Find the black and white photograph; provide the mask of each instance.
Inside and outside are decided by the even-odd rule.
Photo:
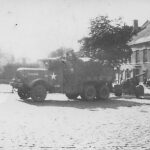
[[[150,150],[150,0],[0,0],[0,150]]]

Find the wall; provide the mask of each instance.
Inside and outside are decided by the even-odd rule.
[[[143,43],[131,46],[133,52],[131,56],[131,62],[126,64],[122,64],[121,68],[122,74],[122,80],[126,80],[127,78],[126,74],[127,70],[127,69],[131,71],[130,73],[130,77],[133,77],[135,73],[135,72],[139,70],[140,71],[136,74],[141,74],[145,72],[143,71],[147,71],[147,79],[150,79],[150,42],[146,42],[148,43]],[[143,50],[146,49],[147,49],[147,62],[143,62]],[[139,52],[139,62],[136,62],[136,53],[137,49]],[[143,76],[140,77],[140,82],[143,82]]]
[[[141,43],[143,44],[139,44],[137,45],[131,46],[133,53],[131,56],[131,63],[135,68],[139,69],[140,72],[138,73],[144,73],[142,72],[147,70],[148,71],[147,74],[147,78],[150,78],[150,43]],[[143,62],[143,50],[146,49],[147,49],[147,62]],[[136,61],[136,51],[139,50],[139,60],[140,60],[137,64]],[[143,77],[142,78],[141,76],[140,81],[143,81]]]

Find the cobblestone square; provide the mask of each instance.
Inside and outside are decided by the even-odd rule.
[[[110,99],[105,101],[97,101],[89,102],[77,100],[68,100],[64,95],[60,94],[49,94],[46,99],[45,103],[33,103],[31,100],[23,101],[18,98],[17,94],[7,92],[9,87],[5,86],[0,88],[3,90],[0,94],[0,150],[50,150],[48,149],[57,150],[71,149],[82,150],[86,149],[93,150],[142,150],[150,150],[150,100],[149,96],[144,99],[137,99],[134,97],[125,96],[122,98],[117,98],[112,95]]]

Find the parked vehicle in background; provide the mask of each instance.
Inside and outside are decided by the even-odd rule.
[[[100,61],[96,61],[89,58],[80,58],[75,55],[72,51],[66,53],[66,57],[64,58],[60,57],[58,58],[50,58],[41,60],[46,68],[19,68],[16,73],[16,75],[12,81],[11,84],[13,88],[17,89],[18,94],[20,98],[25,99],[30,97],[35,101],[42,101],[46,98],[47,92],[52,93],[65,93],[68,98],[73,99],[77,98],[79,95],[84,99],[88,100],[99,99],[107,99],[111,90],[111,85],[115,78],[115,73],[113,67],[107,63],[101,63]]]
[[[116,96],[121,96],[124,92],[124,94],[133,95],[135,95],[137,98],[141,98],[139,97],[144,96],[144,88],[143,86],[139,84],[139,77],[144,75],[146,73],[141,73],[143,74],[139,74],[133,77],[123,81],[121,84],[116,84],[114,87],[114,92]]]

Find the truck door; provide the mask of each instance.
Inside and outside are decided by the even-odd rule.
[[[50,62],[49,65],[48,77],[49,83],[52,87],[53,91],[54,90],[53,92],[57,93],[61,93],[63,90],[63,70],[61,61],[54,61],[54,60]]]

